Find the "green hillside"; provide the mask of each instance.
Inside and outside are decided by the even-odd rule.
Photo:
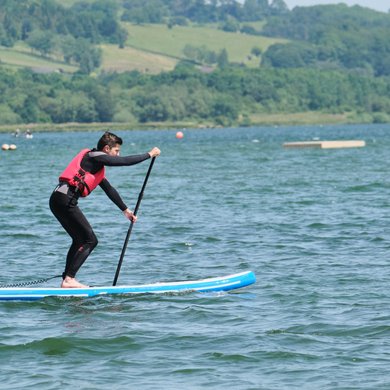
[[[162,24],[138,25],[127,23],[122,23],[129,33],[125,49],[119,49],[117,45],[104,44],[100,46],[103,51],[103,62],[100,71],[115,71],[120,72],[132,70],[137,70],[142,72],[155,73],[172,70],[179,60],[186,59],[183,50],[187,44],[197,47],[205,47],[209,50],[218,52],[226,48],[230,62],[242,63],[249,67],[259,67],[260,59],[250,54],[253,47],[259,47],[264,53],[271,44],[288,42],[287,40],[227,32],[215,28],[211,25],[201,26],[176,26],[171,29]]]
[[[98,71],[114,71],[119,72],[135,70],[148,73],[157,73],[174,69],[178,61],[185,58],[183,50],[186,45],[191,45],[197,47],[204,47],[212,51],[218,52],[225,48],[228,54],[230,62],[242,63],[250,67],[259,67],[260,59],[250,54],[253,47],[258,47],[264,52],[271,44],[287,42],[287,40],[278,39],[235,33],[225,32],[209,26],[176,26],[170,30],[166,25],[159,24],[147,25],[135,25],[128,23],[122,23],[129,34],[125,48],[119,49],[118,45],[108,44],[99,45],[103,53],[101,66]],[[0,47],[0,65],[10,67],[28,67],[40,72],[48,72],[60,69],[66,72],[75,72],[78,67],[69,65],[52,56],[44,57],[32,52],[25,44],[19,43],[12,48]]]
[[[250,67],[259,66],[260,59],[251,57],[251,51],[253,47],[259,47],[264,52],[271,44],[287,42],[285,39],[279,39],[236,33],[225,32],[221,30],[208,26],[176,26],[170,30],[166,25],[159,24],[147,25],[135,25],[126,23],[122,25],[127,29],[129,34],[126,45],[136,48],[140,50],[164,55],[180,59],[184,59],[183,49],[186,45],[190,45],[199,47],[204,46],[209,50],[218,52],[225,48],[227,50],[230,62],[243,63]]]

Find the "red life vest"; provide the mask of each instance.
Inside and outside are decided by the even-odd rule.
[[[81,168],[81,162],[84,156],[92,150],[89,149],[83,149],[75,156],[69,164],[67,168],[63,171],[59,178],[60,181],[69,183],[69,185],[77,188],[81,196],[84,197],[88,196],[100,183],[104,179],[105,175],[105,169],[104,167],[94,174],[85,170]]]

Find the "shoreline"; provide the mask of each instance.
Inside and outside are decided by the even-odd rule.
[[[378,122],[370,113],[364,113],[360,114],[354,113],[330,114],[315,112],[292,113],[285,114],[281,113],[273,114],[255,114],[237,121],[226,126],[217,125],[211,122],[182,121],[172,122],[125,123],[108,122],[106,123],[99,122],[89,123],[63,123],[59,124],[49,123],[39,123],[0,125],[0,133],[13,133],[18,129],[23,133],[28,129],[34,132],[51,132],[100,131],[113,130],[111,131],[126,130],[149,130],[172,129],[200,129],[228,127],[280,126],[318,125],[357,124],[390,123],[389,121]]]

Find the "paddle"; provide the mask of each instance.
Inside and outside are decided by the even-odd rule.
[[[134,223],[135,222],[131,221],[125,240],[117,268],[115,276],[113,283],[113,286],[116,286],[123,260],[128,243],[132,230]],[[148,170],[140,193],[139,194],[138,198],[137,203],[133,212],[133,213],[136,217],[143,196],[146,185],[152,169],[156,157],[153,157],[152,159]]]

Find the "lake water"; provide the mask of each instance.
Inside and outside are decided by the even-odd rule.
[[[0,389],[227,389],[389,389],[390,341],[389,242],[390,224],[390,125],[353,125],[346,126],[257,128],[205,130],[184,130],[184,139],[176,139],[174,130],[117,132],[124,140],[122,155],[143,153],[156,145],[163,151],[153,168],[126,253],[118,284],[134,284],[159,281],[197,279],[253,270],[257,276],[257,283],[236,293],[116,297],[103,297],[87,299],[47,299],[36,302],[0,302]],[[101,134],[94,132],[68,133],[35,133],[33,139],[14,138],[8,134],[0,134],[0,143],[16,143],[17,151],[0,151],[1,206],[0,211],[0,284],[20,283],[53,276],[62,273],[69,239],[49,210],[48,200],[61,171],[74,154],[84,147],[93,147]],[[78,273],[79,281],[93,285],[111,285],[129,222],[98,188],[90,197],[79,202],[99,237],[99,245]],[[131,167],[108,168],[106,175],[132,209],[135,205],[149,162]],[[365,148],[330,150],[282,148],[283,142],[318,139],[364,139]],[[58,286],[61,280],[55,278],[45,285]]]

